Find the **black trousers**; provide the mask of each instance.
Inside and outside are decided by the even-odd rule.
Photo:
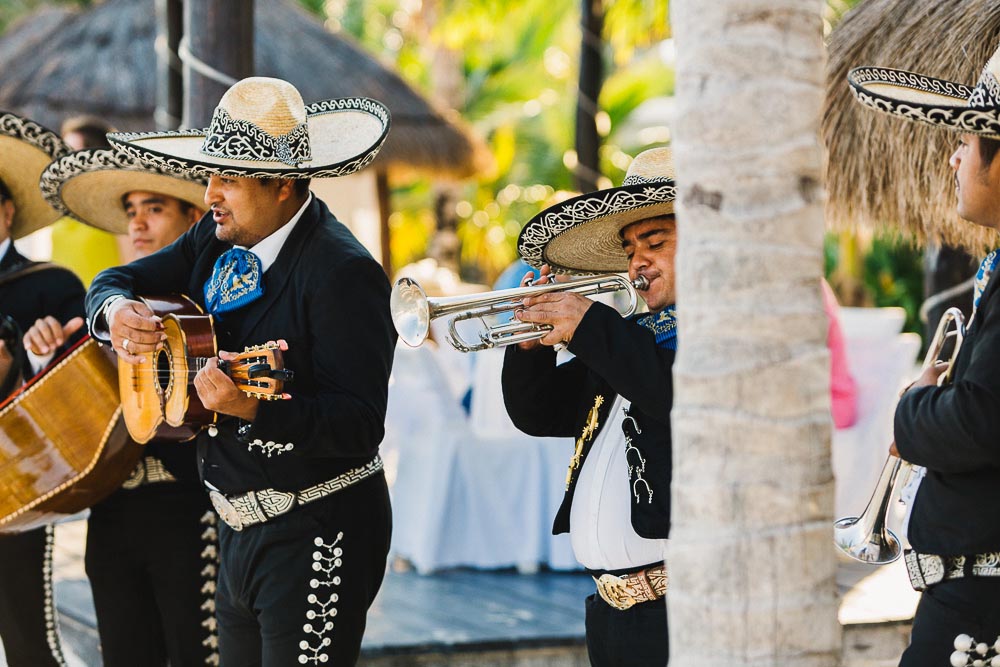
[[[983,642],[992,647],[1000,637],[1000,577],[984,578],[966,578],[943,582],[932,587],[922,594],[914,619],[910,645],[902,655],[899,667],[938,667],[951,664],[950,657],[955,650],[955,638],[961,634],[969,635],[977,642]],[[986,657],[986,665],[994,654],[992,648]],[[979,654],[974,654],[973,658],[980,658]]]
[[[54,528],[50,526],[27,532],[0,536],[0,634],[9,667],[58,667],[66,664],[60,647],[56,624],[57,615],[52,597],[51,556]]]
[[[251,526],[237,533],[220,521],[220,568],[217,601],[221,667],[285,667],[289,665],[332,665],[346,667],[357,663],[368,610],[382,584],[391,534],[391,514],[385,477],[380,474],[265,523]]]
[[[164,482],[142,486],[132,490],[120,490],[92,509],[89,521],[85,562],[87,574],[91,582],[105,667],[165,666],[178,667],[205,666],[217,650],[214,613],[214,597],[217,568],[217,547],[216,518],[204,491],[198,487],[175,482]]]
[[[661,599],[639,604],[623,611],[613,608],[595,593],[586,598],[586,641],[590,662],[593,667],[666,667],[669,655],[666,600]]]

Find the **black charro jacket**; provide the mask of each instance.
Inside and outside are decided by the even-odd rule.
[[[12,280],[6,281],[0,286],[0,315],[10,315],[25,333],[39,319],[51,315],[64,324],[73,318],[84,316],[83,303],[85,290],[80,280],[68,269],[56,266],[20,276],[15,276],[18,272],[36,263],[21,255],[12,242],[0,261],[0,276],[14,276]],[[31,376],[26,354],[22,360],[25,379]]]
[[[286,387],[292,398],[285,401],[262,401],[249,431],[238,437],[239,420],[222,416],[215,438],[204,432],[198,437],[198,455],[202,478],[229,496],[257,489],[301,490],[369,462],[377,452],[384,433],[388,381],[396,337],[389,314],[389,283],[381,267],[323,202],[314,197],[284,244],[274,264],[263,274],[264,294],[258,300],[216,319],[215,330],[220,349],[231,351],[283,337],[290,348],[284,355],[285,366],[295,372],[294,381]],[[87,295],[87,313],[92,322],[105,300],[116,293],[131,298],[137,295],[185,294],[204,308],[203,288],[218,257],[232,246],[215,238],[215,225],[209,212],[176,242],[153,255],[98,274]]]
[[[502,376],[505,406],[514,424],[525,433],[536,436],[577,437],[581,435],[597,396],[604,396],[600,411],[598,433],[608,422],[619,423],[609,412],[618,394],[631,401],[630,413],[641,432],[631,439],[646,461],[644,477],[652,490],[651,498],[640,482],[638,500],[633,492],[634,476],[620,480],[632,498],[631,523],[637,534],[644,538],[659,539],[668,537],[670,516],[672,367],[676,351],[656,347],[654,333],[624,318],[612,308],[596,302],[584,315],[569,345],[569,350],[576,355],[572,361],[556,366],[556,353],[548,346],[525,352],[513,346],[507,347]],[[576,469],[554,521],[553,534],[566,533],[570,528],[570,509],[579,472],[597,436],[597,432],[585,442],[580,468]]]
[[[987,285],[954,366],[952,382],[945,386],[910,389],[901,397],[895,413],[894,432],[897,447],[903,460],[928,468],[914,501],[908,532],[909,541],[916,552],[946,556],[970,555],[1000,551],[1000,292],[1000,277],[994,275]]]

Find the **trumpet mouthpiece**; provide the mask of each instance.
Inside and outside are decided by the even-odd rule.
[[[643,291],[649,288],[649,281],[643,274],[639,274],[636,279],[631,281],[632,285],[636,290]]]

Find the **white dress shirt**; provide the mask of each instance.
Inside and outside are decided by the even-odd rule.
[[[618,395],[609,415],[609,420],[600,430],[580,471],[570,511],[570,534],[574,555],[581,564],[592,570],[618,570],[638,567],[664,560],[667,540],[642,538],[636,533],[631,522],[631,506],[633,499],[625,452],[626,444],[622,427],[630,402]]]

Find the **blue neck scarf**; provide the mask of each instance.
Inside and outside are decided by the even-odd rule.
[[[212,275],[204,285],[205,304],[210,313],[216,315],[243,307],[259,298],[263,295],[262,268],[261,260],[253,253],[247,250],[234,247],[222,254],[215,263]]]
[[[982,296],[997,265],[1000,260],[1000,251],[995,250],[984,258],[975,277],[975,284],[973,306],[973,316],[978,306]]]
[[[669,305],[658,313],[641,315],[635,320],[637,324],[648,329],[654,333],[657,346],[661,348],[673,350],[677,349],[676,305]]]

